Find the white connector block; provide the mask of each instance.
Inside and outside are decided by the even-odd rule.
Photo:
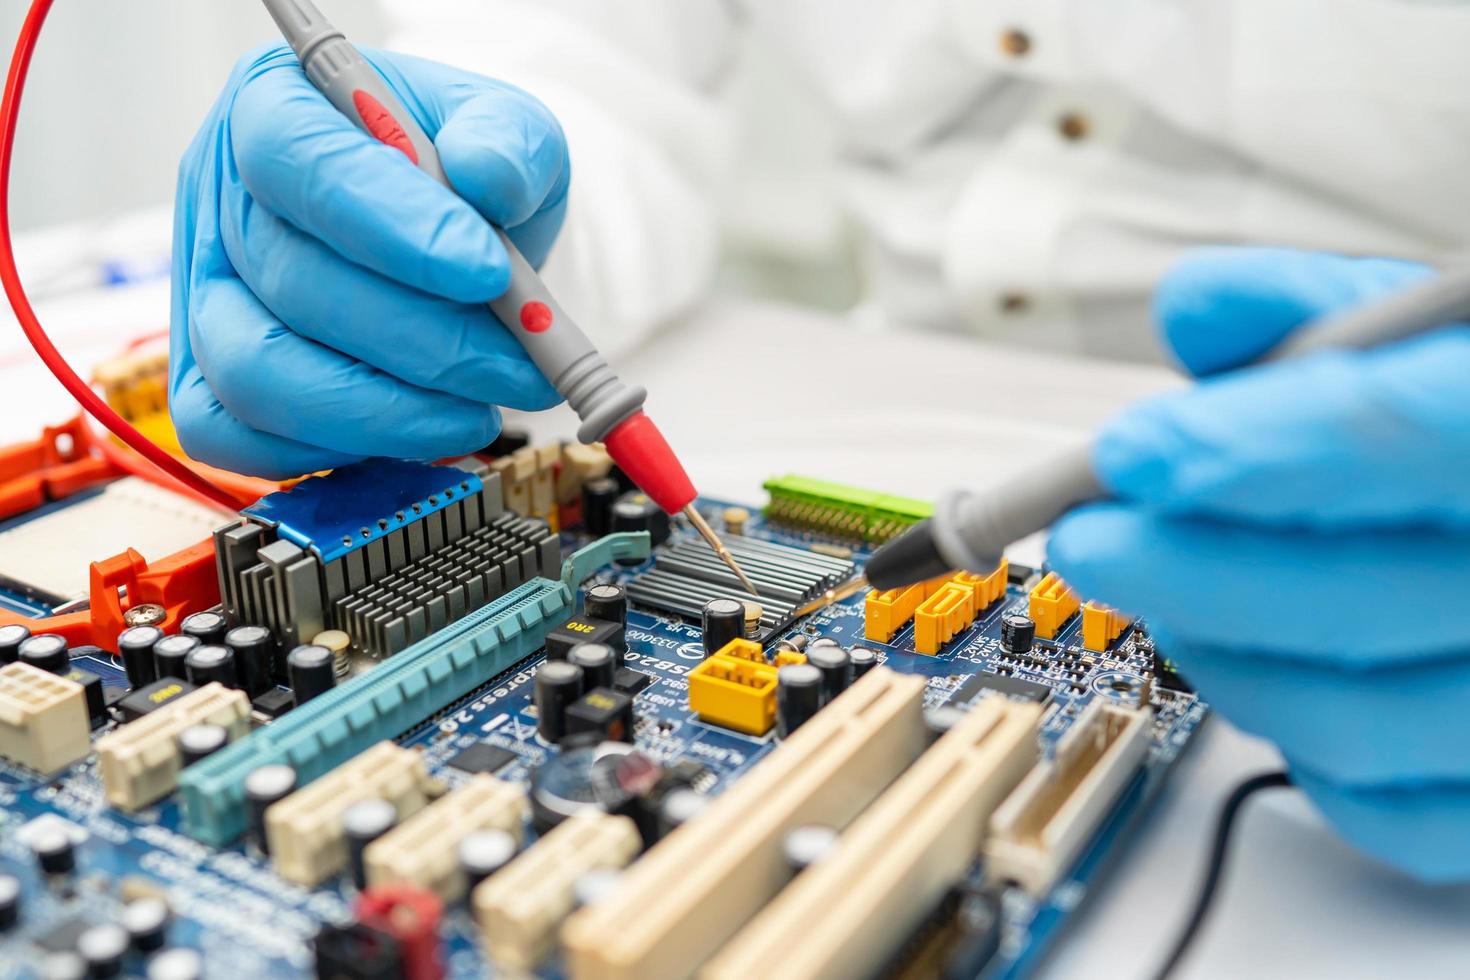
[[[991,875],[1014,880],[1034,896],[1043,896],[1071,866],[1140,767],[1148,748],[1153,711],[1107,704],[1094,699],[1058,741],[1053,757],[1038,764],[992,815],[985,855]]]
[[[514,973],[532,970],[553,948],[556,928],[572,910],[576,879],[594,869],[626,867],[639,853],[642,841],[631,818],[594,811],[579,811],[558,825],[510,863],[474,888],[473,908],[486,942],[488,955],[501,970]]]
[[[353,805],[369,798],[379,798],[393,804],[401,821],[425,808],[432,783],[420,754],[383,740],[328,773],[271,806],[265,813],[266,831],[273,868],[286,879],[311,887],[346,867],[348,857],[342,814]]]
[[[133,810],[145,807],[173,791],[183,761],[175,740],[181,731],[197,723],[217,724],[225,728],[232,742],[249,731],[250,703],[244,692],[213,682],[180,697],[168,704],[100,738],[96,744],[99,769],[109,802],[123,809]]]
[[[485,774],[478,774],[447,795],[428,805],[368,846],[364,855],[369,884],[404,883],[434,890],[446,903],[456,901],[465,893],[466,881],[455,851],[462,840],[473,831],[503,830],[521,842],[529,807],[523,788]]]
[[[0,668],[0,756],[41,773],[52,773],[85,757],[90,750],[90,725],[82,685],[26,663],[17,661]]]

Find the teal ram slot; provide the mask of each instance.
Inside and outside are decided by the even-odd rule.
[[[286,764],[296,769],[301,785],[310,782],[381,740],[396,738],[541,648],[547,632],[573,612],[573,591],[561,582],[537,577],[394,656],[184,770],[177,781],[186,831],[196,838],[219,847],[242,835],[247,823],[243,784],[250,772],[264,764]]]

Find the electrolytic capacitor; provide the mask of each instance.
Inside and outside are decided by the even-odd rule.
[[[784,738],[813,716],[821,706],[823,676],[821,670],[810,663],[781,666],[778,671],[777,702],[778,733]]]
[[[743,603],[732,598],[714,598],[705,603],[702,612],[702,640],[706,658],[715,654],[733,640],[743,637],[745,612]]]
[[[20,915],[22,892],[21,882],[18,877],[8,874],[0,874],[0,931],[4,931],[14,927],[19,920]]]
[[[584,674],[582,668],[569,661],[546,661],[536,671],[534,685],[534,699],[537,710],[538,732],[546,742],[556,744],[566,732],[566,709],[580,698],[584,689]]]
[[[343,812],[342,820],[348,851],[348,862],[352,880],[359,890],[367,888],[365,853],[367,847],[394,827],[397,821],[397,812],[392,803],[380,798],[370,798],[355,803]]]
[[[225,635],[225,646],[233,652],[237,676],[244,689],[253,697],[265,692],[272,687],[273,662],[276,652],[276,643],[273,635],[267,628],[256,625],[242,625],[232,629]]]
[[[292,689],[296,706],[300,706],[313,698],[329,691],[334,687],[336,679],[333,662],[334,654],[325,647],[308,644],[304,644],[293,649],[287,657],[287,670],[289,685]]]
[[[609,477],[589,479],[582,486],[582,517],[584,526],[590,535],[600,537],[612,531],[612,506],[622,492],[617,481]]]
[[[153,649],[155,668],[158,679],[170,677],[180,680],[186,680],[186,658],[202,644],[197,638],[180,634],[165,636],[156,642]]]
[[[103,923],[88,928],[79,935],[76,942],[76,950],[87,965],[88,976],[92,978],[109,978],[119,976],[123,970],[123,960],[129,948],[129,936],[125,929],[114,923]]]
[[[269,853],[265,814],[269,807],[294,792],[298,783],[297,773],[292,767],[282,764],[268,764],[256,768],[247,775],[243,786],[247,804],[249,823],[252,835],[261,851]]]
[[[932,736],[936,738],[941,737],[958,724],[965,716],[965,712],[958,708],[951,705],[944,705],[928,711],[924,714],[925,724]]]
[[[622,871],[614,867],[597,867],[589,870],[577,877],[573,884],[573,903],[575,908],[584,908],[602,902],[616,892],[622,877]]]
[[[19,624],[0,625],[0,665],[11,663],[17,661],[19,656],[19,649],[22,643],[31,636],[31,631],[26,626]]]
[[[648,496],[640,492],[632,492],[624,495],[614,502],[611,509],[611,530],[615,532],[649,532],[652,544],[656,546],[668,540],[670,533],[670,516]],[[641,564],[643,559],[619,560],[626,564]]]
[[[859,679],[879,663],[876,651],[866,647],[857,646],[849,649],[849,656],[851,660],[854,680]]]
[[[817,668],[822,673],[822,704],[827,703],[839,695],[851,685],[854,671],[851,656],[838,645],[820,645],[814,644],[806,651],[808,664]]]
[[[587,616],[605,621],[618,623],[627,626],[627,599],[625,590],[620,586],[613,584],[595,584],[587,588],[584,593],[584,611]]]
[[[582,669],[584,676],[584,690],[590,690],[601,687],[612,688],[617,666],[616,652],[611,646],[599,643],[581,643],[571,649],[568,660]]]
[[[146,974],[147,980],[200,980],[203,974],[203,960],[198,952],[189,948],[181,947],[164,951],[156,955],[149,961]]]
[[[222,645],[210,644],[197,647],[186,656],[185,661],[186,679],[197,687],[213,682],[217,682],[227,687],[239,687],[233,651]]]
[[[1001,619],[1001,644],[1008,653],[1019,655],[1028,653],[1033,645],[1035,633],[1035,623],[1030,617],[1017,613],[1008,613]]]
[[[208,723],[198,723],[189,726],[180,731],[175,741],[179,749],[183,766],[187,767],[223,748],[228,742],[228,731],[220,725]]]
[[[164,637],[163,631],[155,626],[142,625],[125,628],[119,635],[117,642],[118,652],[123,662],[130,688],[139,688],[151,683],[157,679],[156,666],[153,654],[153,646]]]
[[[154,952],[165,945],[171,914],[167,903],[158,898],[146,897],[135,899],[125,907],[122,916],[122,924],[128,933],[133,949],[142,954]]]
[[[59,950],[45,954],[41,961],[37,980],[85,980],[88,976],[88,967],[84,959],[73,950]]]
[[[203,644],[221,644],[229,625],[224,616],[212,611],[203,611],[186,616],[180,623],[180,630],[182,634],[195,637]]]
[[[19,645],[19,660],[46,671],[63,676],[68,672],[70,661],[68,644],[65,638],[56,634],[39,634],[26,639]]]
[[[467,891],[472,891],[476,885],[509,863],[517,855],[518,847],[515,837],[503,830],[492,829],[471,832],[462,838],[457,847],[458,864],[466,879]]]
[[[658,814],[658,832],[660,837],[665,836],[695,817],[709,806],[710,799],[704,795],[688,788],[676,788],[666,793],[660,804]]]
[[[783,841],[783,854],[790,869],[795,873],[801,873],[833,850],[838,841],[837,831],[830,827],[822,825],[800,825],[789,831]]]
[[[70,873],[75,867],[76,863],[75,846],[69,835],[62,829],[56,827],[40,828],[32,838],[31,845],[39,866],[43,872],[54,875]]]
[[[838,641],[830,637],[819,637],[810,641],[810,648],[825,647],[832,647],[841,646]]]

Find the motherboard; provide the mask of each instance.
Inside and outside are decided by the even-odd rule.
[[[1053,573],[1008,563],[887,592],[849,589],[872,549],[926,514],[922,503],[793,475],[772,478],[764,507],[702,498],[696,505],[758,587],[748,594],[682,518],[664,515],[594,447],[501,441],[480,454],[435,465],[378,459],[303,480],[198,533],[199,512],[187,500],[151,522],[109,513],[126,528],[197,536],[164,555],[94,553],[71,581],[24,546],[40,529],[82,526],[114,479],[15,511],[0,533],[0,805],[0,977],[473,978],[1021,977],[1031,974],[1093,891],[1205,716],[1207,708],[1157,653],[1143,625],[1076,594]]]

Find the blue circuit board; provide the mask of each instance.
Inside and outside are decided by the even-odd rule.
[[[283,880],[249,844],[216,849],[188,837],[172,799],[131,815],[107,806],[94,762],[89,759],[42,783],[26,771],[0,763],[0,870],[21,877],[27,908],[21,926],[0,935],[0,980],[35,976],[47,935],[77,921],[117,921],[123,898],[150,891],[164,895],[177,915],[170,943],[195,947],[204,955],[211,977],[295,978],[314,975],[310,940],[320,924],[350,922],[353,888],[338,880],[311,890]],[[926,706],[939,707],[954,700],[967,679],[981,672],[996,672],[1046,685],[1052,692],[1040,738],[1054,742],[1093,698],[1135,704],[1146,696],[1155,714],[1147,762],[1075,866],[1041,902],[1007,893],[1001,946],[983,976],[1008,978],[1028,975],[1083,900],[1207,713],[1195,695],[1138,683],[1152,664],[1148,642],[1134,628],[1103,654],[1083,652],[1076,619],[1057,638],[1045,657],[1008,658],[999,641],[1002,614],[1027,605],[1025,584],[1015,584],[936,657],[915,653],[911,626],[883,645],[864,640],[862,596],[857,596],[784,628],[782,636],[797,632],[875,648],[888,669],[927,677]],[[687,707],[687,673],[704,658],[699,627],[675,616],[636,609],[629,613],[627,664],[654,679],[637,697],[636,746],[656,760],[694,759],[706,768],[699,791],[717,794],[777,746],[774,736],[750,737],[701,722]],[[539,652],[398,739],[401,744],[422,749],[430,772],[452,786],[468,778],[446,762],[466,746],[482,740],[515,754],[497,777],[521,782],[554,751],[537,737],[530,695]],[[44,882],[26,841],[35,821],[63,821],[80,842],[77,873],[66,888]],[[448,974],[456,979],[490,976],[469,911],[462,906],[448,909],[443,927]],[[126,685],[119,661],[80,657],[75,664],[100,675],[109,687]],[[806,546],[812,539],[766,527],[756,516],[745,533],[782,544]],[[610,567],[596,574],[599,581],[625,581],[643,569]],[[568,552],[586,539],[565,535]],[[550,963],[543,975],[560,977],[559,965]],[[724,505],[705,501],[712,514]]]

